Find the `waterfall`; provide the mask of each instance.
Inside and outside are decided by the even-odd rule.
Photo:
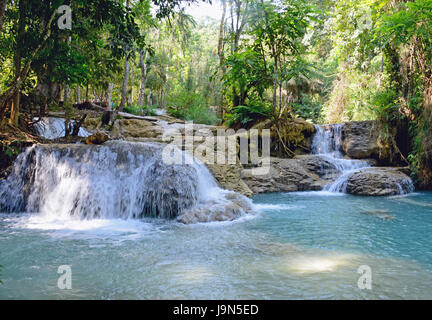
[[[40,121],[35,124],[34,127],[37,133],[44,138],[52,140],[53,139],[64,137],[65,133],[65,119],[61,118],[49,117],[42,117]],[[79,130],[78,136],[82,137],[86,137],[92,134],[85,129],[81,127]],[[72,119],[71,122],[73,124],[76,122]],[[38,118],[33,119],[38,121]]]
[[[89,146],[81,144],[65,145],[58,144],[44,145],[35,145],[28,148],[17,157],[11,173],[6,180],[0,181],[0,212],[25,212],[62,217],[76,217],[80,219],[109,218],[121,218],[125,219],[151,217],[170,219],[178,217],[183,213],[196,207],[209,206],[233,205],[240,197],[244,202],[250,200],[233,192],[220,189],[213,177],[203,164],[196,162],[192,164],[165,164],[162,160],[163,145],[154,143],[142,143],[118,141],[111,141],[99,146]],[[247,209],[236,212],[240,215]],[[184,157],[189,156],[183,152]]]
[[[325,186],[323,190],[331,192],[345,192],[347,181],[351,174],[359,169],[370,167],[369,161],[359,160],[345,159],[343,153],[342,147],[343,139],[342,132],[344,124],[332,124],[330,125],[315,125],[316,133],[313,139],[312,146],[312,154],[319,155],[327,160],[334,165],[341,174],[339,176],[334,182]]]

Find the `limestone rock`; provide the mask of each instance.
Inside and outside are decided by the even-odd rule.
[[[180,222],[186,224],[201,223],[219,221],[232,221],[252,212],[252,205],[251,200],[239,194],[233,192],[227,191],[224,196],[224,199],[217,200],[196,206],[183,212],[176,220]]]
[[[291,159],[273,159],[268,174],[261,175],[254,175],[252,169],[243,169],[241,177],[254,193],[275,192],[279,192],[283,191],[287,192],[298,191],[321,190],[323,186],[331,182],[340,173],[336,166],[321,156],[310,155],[308,156],[302,156]]]
[[[248,197],[252,197],[253,193],[246,183],[241,179],[241,175],[242,169],[241,165],[231,165],[227,164],[223,165],[215,164],[208,164],[207,166],[210,171],[218,183],[221,188],[238,192]]]
[[[254,125],[251,129],[256,129],[260,130],[265,129],[270,129],[271,141],[271,155],[278,157],[291,157],[293,154],[287,154],[283,146],[280,141],[281,137],[284,144],[292,151],[296,154],[305,154],[309,153],[311,148],[313,135],[315,133],[315,129],[314,125],[301,118],[289,119],[291,118],[279,119],[279,126],[277,131],[271,120],[265,120]]]
[[[113,135],[117,138],[131,138],[129,137],[136,138],[156,138],[162,134],[162,129],[154,126],[152,122],[146,120],[130,119],[122,119],[120,120],[116,120],[113,127]]]
[[[344,151],[349,157],[354,159],[379,158],[380,149],[377,142],[379,133],[377,128],[377,124],[373,121],[357,121],[353,122],[348,122],[344,124],[343,131],[343,143],[342,147]]]
[[[378,167],[374,168],[367,168],[356,171],[347,180],[346,192],[350,194],[370,196],[385,196],[409,193],[413,191],[414,189],[412,181],[409,176],[404,173],[404,169],[389,167]]]
[[[98,132],[90,136],[85,139],[86,144],[91,145],[98,145],[102,144],[110,139],[108,135],[104,133],[100,132]]]
[[[101,118],[99,117],[87,117],[84,122],[82,126],[83,127],[87,129],[93,130],[98,129],[101,125]]]

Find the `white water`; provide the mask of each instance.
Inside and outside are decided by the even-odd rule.
[[[72,145],[33,145],[19,155],[7,180],[0,181],[0,212],[19,212],[38,213],[49,221],[76,219],[130,219],[148,217],[170,219],[176,218],[186,210],[198,207],[223,207],[231,204],[232,192],[220,188],[206,167],[196,161],[191,164],[164,164],[161,154],[164,145],[145,143],[137,143],[118,141],[111,141],[102,146]],[[246,201],[245,197],[236,194],[237,201],[241,197]]]
[[[342,135],[343,124],[333,124],[322,126],[315,125],[316,131],[312,144],[312,154],[320,155],[334,165],[341,174],[339,176],[333,183],[326,185],[323,189],[323,191],[334,192],[345,192],[347,181],[351,174],[360,169],[370,167],[370,162],[363,160],[359,160],[345,159],[343,154],[342,147],[343,140]]]
[[[44,138],[52,140],[53,139],[64,137],[65,133],[65,119],[61,118],[49,117],[42,117],[42,119],[34,125],[34,127],[37,133]],[[85,129],[81,127],[79,130],[78,136],[82,137],[86,137],[92,134]],[[35,118],[36,121],[39,118]],[[72,125],[74,122],[72,119]]]

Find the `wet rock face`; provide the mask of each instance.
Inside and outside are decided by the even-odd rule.
[[[245,182],[241,178],[242,166],[239,164],[235,165],[225,164],[208,164],[207,166],[210,171],[221,187],[228,190],[232,190],[236,192],[240,193],[248,197],[252,197],[253,193]]]
[[[375,196],[385,196],[401,194],[405,194],[413,191],[414,189],[412,182],[408,175],[405,173],[403,168],[377,167],[373,168],[362,169],[353,173],[348,179],[346,189],[347,193],[356,195]]]
[[[344,152],[351,158],[356,159],[361,159],[372,158],[379,159],[380,149],[377,142],[379,133],[375,121],[359,121],[357,122],[348,122],[344,124],[343,131],[343,142],[342,147]]]
[[[323,157],[314,155],[301,156],[291,159],[273,159],[269,173],[261,176],[253,175],[251,169],[246,169],[242,171],[242,179],[254,193],[277,192],[286,191],[284,192],[321,190],[323,186],[334,180],[340,173],[336,166]]]

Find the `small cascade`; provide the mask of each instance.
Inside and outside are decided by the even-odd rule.
[[[35,145],[26,149],[16,160],[12,172],[6,180],[0,181],[0,212],[26,212],[44,215],[67,218],[72,216],[80,219],[109,218],[121,218],[125,219],[151,217],[170,219],[176,218],[186,211],[198,207],[216,205],[220,206],[237,204],[240,198],[246,202],[250,200],[238,194],[233,197],[233,192],[220,189],[213,177],[204,165],[196,162],[189,164],[165,164],[162,160],[163,145],[152,143],[138,143],[119,141],[111,141],[99,146],[90,146],[78,144],[70,145]],[[239,206],[238,215],[244,214]],[[189,156],[183,152],[184,157]]]
[[[40,121],[35,124],[34,127],[37,133],[41,136],[45,138],[50,140],[59,138],[64,137],[65,133],[65,119],[61,118],[49,117],[42,117]],[[85,129],[81,127],[79,130],[78,136],[82,137],[86,137],[92,134]],[[71,123],[74,124],[74,120],[71,120]],[[35,120],[39,120],[36,117]]]
[[[363,160],[359,160],[345,159],[343,153],[342,147],[343,139],[342,132],[344,124],[330,124],[332,125],[315,126],[316,132],[312,144],[312,154],[319,155],[334,165],[340,174],[334,182],[325,186],[323,190],[331,192],[345,192],[348,179],[352,173],[360,169],[370,167],[370,162]]]

